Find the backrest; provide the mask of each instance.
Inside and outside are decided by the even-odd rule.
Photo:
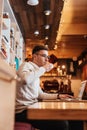
[[[15,130],[35,130],[34,126],[33,128],[31,124],[27,123],[19,122],[15,122],[14,129]]]

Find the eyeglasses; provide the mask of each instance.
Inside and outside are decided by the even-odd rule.
[[[39,55],[45,58],[51,59],[50,58],[50,56],[48,56],[45,54],[41,54],[37,53],[37,55]]]

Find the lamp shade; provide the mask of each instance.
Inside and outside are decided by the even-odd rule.
[[[37,0],[28,0],[27,3],[29,5],[34,6],[39,4],[39,1]]]

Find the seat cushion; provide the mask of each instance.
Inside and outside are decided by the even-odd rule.
[[[16,122],[15,121],[14,130],[34,130],[34,129],[31,124],[28,123]]]

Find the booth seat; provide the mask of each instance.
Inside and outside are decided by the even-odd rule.
[[[15,122],[14,126],[14,130],[35,130],[34,126],[33,128],[31,124],[27,123],[19,122]]]

